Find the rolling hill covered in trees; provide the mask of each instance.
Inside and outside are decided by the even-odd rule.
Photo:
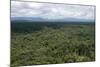
[[[37,22],[21,22],[23,21],[17,22],[17,20],[14,24],[14,22],[11,22],[11,36],[11,65],[12,67],[15,66],[32,65],[49,64],[67,63],[79,62],[94,61],[95,59],[95,24],[93,23],[66,23],[62,22],[57,23],[43,22],[45,23]]]

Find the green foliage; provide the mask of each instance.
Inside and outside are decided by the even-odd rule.
[[[11,48],[11,65],[14,66],[30,65],[47,64],[65,63],[74,62],[92,61],[96,60],[95,59],[95,50],[94,33],[94,26],[93,24],[81,25],[83,24],[75,25],[68,25],[66,24],[59,28],[48,27],[44,26],[43,27],[41,30],[33,31],[32,31],[28,33],[24,33],[27,31],[22,32],[18,32],[12,31]],[[34,30],[34,27],[33,28]],[[24,28],[23,29],[24,31]]]

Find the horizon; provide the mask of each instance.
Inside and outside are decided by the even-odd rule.
[[[48,22],[53,21],[80,21],[84,22],[85,21],[94,22],[95,20],[95,7],[93,6],[75,5],[63,4],[44,3],[30,2],[17,2],[11,1],[11,20],[17,20],[15,19],[19,20],[23,20],[36,21],[50,21]]]

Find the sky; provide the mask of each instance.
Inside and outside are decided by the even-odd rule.
[[[22,2],[16,1],[12,1],[11,4],[11,17],[26,17],[41,18],[47,20],[59,20],[71,18],[78,19],[90,20],[94,20],[95,18],[95,6],[88,6],[78,5],[64,4],[59,4],[45,3],[30,2]]]

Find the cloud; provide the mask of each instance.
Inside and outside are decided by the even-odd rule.
[[[74,5],[59,4],[42,3],[28,2],[18,2],[12,1],[11,4],[11,17],[37,17],[45,19],[55,20],[60,19],[72,18],[81,19],[95,19],[95,7],[93,6],[88,6]]]

